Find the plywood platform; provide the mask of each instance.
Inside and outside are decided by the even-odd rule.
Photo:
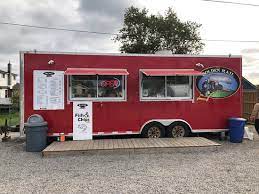
[[[187,137],[185,138],[167,138],[151,139],[145,138],[123,139],[103,139],[95,140],[75,141],[55,142],[51,143],[48,147],[43,150],[43,156],[73,154],[85,153],[89,152],[93,153],[93,152],[113,150],[113,151],[124,150],[131,150],[148,149],[157,148],[155,149],[170,148],[196,147],[215,146],[221,146],[217,143],[202,137]]]

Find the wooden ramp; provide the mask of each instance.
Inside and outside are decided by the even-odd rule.
[[[132,150],[151,149],[156,148],[154,149],[172,148],[195,147],[218,146],[220,146],[220,144],[207,139],[202,137],[187,137],[185,138],[161,138],[157,139],[147,138],[143,138],[121,139],[104,139],[94,140],[76,141],[54,142],[49,145],[49,146],[42,151],[43,156],[60,155],[72,154],[89,153],[96,153],[102,151],[106,151],[110,150],[114,151]]]

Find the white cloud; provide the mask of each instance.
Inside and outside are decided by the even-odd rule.
[[[40,1],[28,0],[9,0],[0,2],[0,15],[1,21],[21,23],[35,25],[60,27],[86,30],[116,32],[121,28],[124,10],[131,5],[148,8],[153,13],[159,13],[163,14],[169,6],[172,6],[182,20],[191,20],[202,24],[201,32],[202,38],[207,39],[255,40],[258,40],[259,28],[257,24],[257,18],[259,18],[259,7],[253,7],[204,2],[197,0],[193,1],[185,0],[118,0],[97,0],[93,1],[89,0],[44,0]],[[12,26],[0,25],[1,29],[0,34],[0,68],[4,68],[10,59],[14,66],[14,70],[18,73],[19,65],[19,58],[18,54],[19,50],[29,50],[72,51],[103,52],[118,52],[119,44],[111,40],[113,36],[105,35],[97,35],[82,33],[56,31],[16,27]],[[252,82],[259,84],[258,72],[259,47],[259,43],[237,43],[215,42],[205,42],[206,44],[203,54],[210,54],[215,55],[222,54],[243,55],[244,75]],[[248,0],[242,2],[258,4],[258,0]]]

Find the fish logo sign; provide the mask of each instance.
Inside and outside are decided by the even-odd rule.
[[[45,77],[51,77],[56,73],[52,72],[46,72],[42,73],[47,76]]]
[[[240,86],[240,79],[237,74],[233,71],[229,69],[221,67],[212,67],[201,71],[205,74],[197,77],[196,82],[196,86],[199,92],[200,92],[200,96],[207,98],[212,98],[217,99],[226,98],[231,96],[235,94],[238,90]]]
[[[83,109],[89,105],[85,104],[78,104],[77,106],[81,109]]]

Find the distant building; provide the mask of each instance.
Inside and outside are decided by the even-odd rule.
[[[7,71],[1,70],[0,71],[0,105],[7,105],[11,104],[11,100],[9,99],[13,96],[12,95],[13,86],[17,84],[17,74],[12,73],[12,66],[10,62],[7,65]]]
[[[247,119],[249,122],[249,118],[253,109],[254,105],[254,104],[258,102],[257,97],[257,91],[256,86],[249,81],[245,78],[243,76],[242,80],[243,90],[243,117]]]
[[[244,77],[242,78],[243,90],[245,90],[250,91],[248,90],[252,91],[257,89],[256,86],[249,81],[245,78]]]

